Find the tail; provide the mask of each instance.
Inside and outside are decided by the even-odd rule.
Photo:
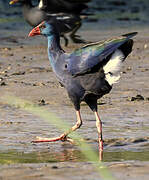
[[[134,32],[130,33],[122,35],[123,36],[128,38],[129,39],[138,34],[138,32]]]
[[[113,54],[110,59],[103,68],[105,75],[106,79],[111,86],[115,83],[117,83],[120,78],[120,71],[122,67],[123,62],[125,58],[125,57],[121,50],[117,49]]]
[[[103,71],[104,69],[106,79],[110,85],[114,85],[112,84],[117,83],[120,78],[120,71],[122,67],[123,63],[123,62],[130,53],[131,53],[133,44],[133,40],[131,38],[137,34],[137,32],[132,32],[132,33],[121,35],[127,38],[125,39],[127,39],[125,43],[123,44],[117,49],[115,51],[111,56],[108,62],[103,66]]]

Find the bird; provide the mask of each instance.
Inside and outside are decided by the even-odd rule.
[[[91,1],[92,0],[83,0],[75,1],[77,0],[72,1],[68,0],[41,0],[40,3],[40,8],[50,12],[57,13],[62,12],[74,14],[78,14],[82,13],[82,11],[88,8],[88,7],[87,3]]]
[[[37,143],[41,142],[66,141],[72,141],[68,136],[68,134],[80,128],[82,124],[82,120],[80,110],[80,105],[83,100],[95,114],[99,145],[99,151],[102,155],[103,149],[102,122],[98,113],[97,100],[106,94],[110,92],[114,84],[118,82],[121,74],[120,71],[124,61],[131,52],[133,45],[133,41],[132,37],[138,33],[136,32],[129,33],[113,38],[93,43],[88,44],[70,53],[66,53],[62,48],[60,44],[60,39],[59,32],[54,19],[48,21],[44,21],[36,27],[30,32],[28,36],[30,37],[38,35],[43,35],[47,37],[48,43],[48,55],[51,66],[58,80],[65,88],[71,101],[74,106],[76,112],[77,120],[75,125],[69,130],[58,137],[52,138],[45,138],[39,137],[32,142]]]
[[[16,3],[19,2],[22,4],[23,8],[23,14],[24,18],[29,25],[33,27],[35,27],[39,24],[44,20],[48,20],[54,17],[57,19],[61,37],[63,37],[65,41],[65,46],[67,46],[69,41],[68,42],[68,38],[66,35],[68,34],[71,40],[75,43],[85,43],[85,41],[84,40],[79,37],[81,36],[76,35],[77,30],[81,27],[82,23],[82,19],[81,19],[80,15],[74,14],[69,14],[64,12],[58,13],[54,13],[54,10],[52,13],[49,11],[44,10],[43,5],[43,3],[45,8],[46,6],[47,8],[48,4],[46,4],[45,0],[40,0],[38,5],[37,6],[33,6],[31,0],[11,0],[9,4],[11,4],[11,5]]]

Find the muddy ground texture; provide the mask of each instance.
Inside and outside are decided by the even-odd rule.
[[[46,40],[41,37],[35,38],[34,40],[20,36],[18,31],[16,36],[15,31],[11,31],[14,33],[13,40],[9,38],[5,38],[1,39],[1,43],[0,52],[1,56],[0,63],[0,88],[1,92],[0,103],[0,144],[1,154],[0,177],[7,179],[25,178],[34,179],[83,179],[99,179],[99,174],[96,172],[91,163],[85,161],[77,147],[67,143],[33,144],[31,142],[36,136],[51,137],[59,135],[61,132],[51,124],[38,117],[7,104],[2,98],[6,95],[13,95],[30,101],[54,113],[65,121],[71,125],[75,123],[76,119],[74,109],[67,96],[65,89],[60,86],[55,77],[49,64],[46,47]],[[121,177],[121,179],[148,179],[149,175],[148,169],[149,165],[148,151],[149,145],[149,120],[148,116],[149,94],[149,85],[148,81],[149,73],[148,55],[149,51],[149,46],[148,29],[139,29],[139,34],[135,37],[133,51],[125,63],[122,72],[122,77],[119,83],[115,84],[111,92],[99,101],[99,112],[103,122],[104,148],[104,160],[115,177]],[[97,152],[98,149],[97,134],[94,115],[83,102],[81,110],[83,121],[83,126],[78,131]],[[88,31],[82,30],[81,32],[86,38],[92,34],[93,41],[97,36],[102,39],[119,34],[126,33],[125,29],[113,29],[110,31]],[[70,44],[68,48],[64,47],[66,51],[71,51],[81,45],[76,45]]]
[[[78,147],[67,143],[58,142],[54,143],[32,144],[31,142],[36,136],[49,137],[57,136],[62,132],[49,122],[28,112],[7,104],[3,98],[4,96],[11,95],[30,101],[35,104],[44,108],[50,112],[54,112],[59,117],[70,125],[74,124],[76,120],[74,109],[70,102],[65,89],[60,86],[53,73],[48,60],[46,39],[42,37],[28,38],[27,35],[31,28],[26,24],[20,16],[14,23],[14,19],[8,17],[6,20],[7,14],[0,23],[0,94],[1,92],[0,101],[0,179],[24,179],[39,180],[43,179],[70,180],[82,179],[87,180],[91,179],[93,180],[102,179],[95,169],[92,163],[86,161]],[[138,35],[134,39],[134,45],[133,50],[127,59],[122,70],[120,82],[115,84],[111,92],[99,100],[99,113],[103,122],[104,150],[104,163],[109,169],[116,179],[128,180],[148,180],[149,176],[149,100],[149,39],[148,20],[146,11],[147,7],[144,4],[143,15],[140,16],[140,8],[137,13],[136,11],[132,21],[130,14],[125,14],[123,17],[119,16],[115,19],[105,19],[109,12],[106,5],[103,3],[101,11],[107,13],[104,18],[99,12],[99,18],[95,17],[84,23],[79,33],[83,38],[89,41],[95,41],[104,39],[134,31],[139,31]],[[83,126],[78,131],[96,152],[98,150],[97,133],[94,115],[86,105],[82,103],[81,110],[83,122]],[[67,48],[63,46],[64,43],[62,39],[62,46],[68,53],[81,46],[81,44],[75,45],[71,43]],[[117,5],[117,7],[126,10],[127,4]],[[17,14],[14,14],[13,18],[18,18]],[[134,7],[133,10],[138,11]],[[143,6],[136,6],[141,8]],[[124,19],[117,19],[119,17]],[[137,3],[141,2],[137,0]]]

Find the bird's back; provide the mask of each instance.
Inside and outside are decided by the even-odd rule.
[[[73,103],[78,107],[81,100],[87,102],[89,98],[96,100],[106,94],[109,93],[112,88],[112,85],[118,81],[120,76],[120,70],[123,62],[131,51],[132,51],[133,41],[131,38],[137,34],[136,32],[131,33],[118,37],[108,40],[100,42],[90,44],[77,50],[70,54],[68,54],[61,50],[59,41],[56,40],[56,36],[53,31],[52,35],[54,40],[48,40],[49,51],[49,59],[54,59],[51,62],[54,71],[56,74],[60,82],[67,90],[69,96]],[[52,48],[52,51],[50,50],[53,44],[59,49],[60,54]],[[51,58],[51,54],[53,51],[54,55],[53,58]]]
[[[130,38],[137,34],[135,32],[130,34],[126,35],[110,40],[104,42],[91,44],[79,50],[74,52],[69,56],[68,61],[66,59],[63,64],[67,65],[63,75],[65,81],[62,82],[66,88],[71,99],[85,100],[86,102],[86,97],[92,96],[92,99],[97,99],[110,92],[114,83],[117,83],[120,77],[120,72],[123,62],[132,50],[133,42]]]

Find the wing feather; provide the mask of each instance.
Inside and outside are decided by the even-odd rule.
[[[134,33],[130,33],[125,35],[105,41],[94,43],[89,44],[81,48],[76,50],[71,54],[70,55],[68,59],[68,72],[72,74],[72,76],[74,76],[82,74],[89,71],[95,66],[100,63],[102,64],[105,59],[123,44],[127,41],[132,37],[137,34],[135,31]]]

